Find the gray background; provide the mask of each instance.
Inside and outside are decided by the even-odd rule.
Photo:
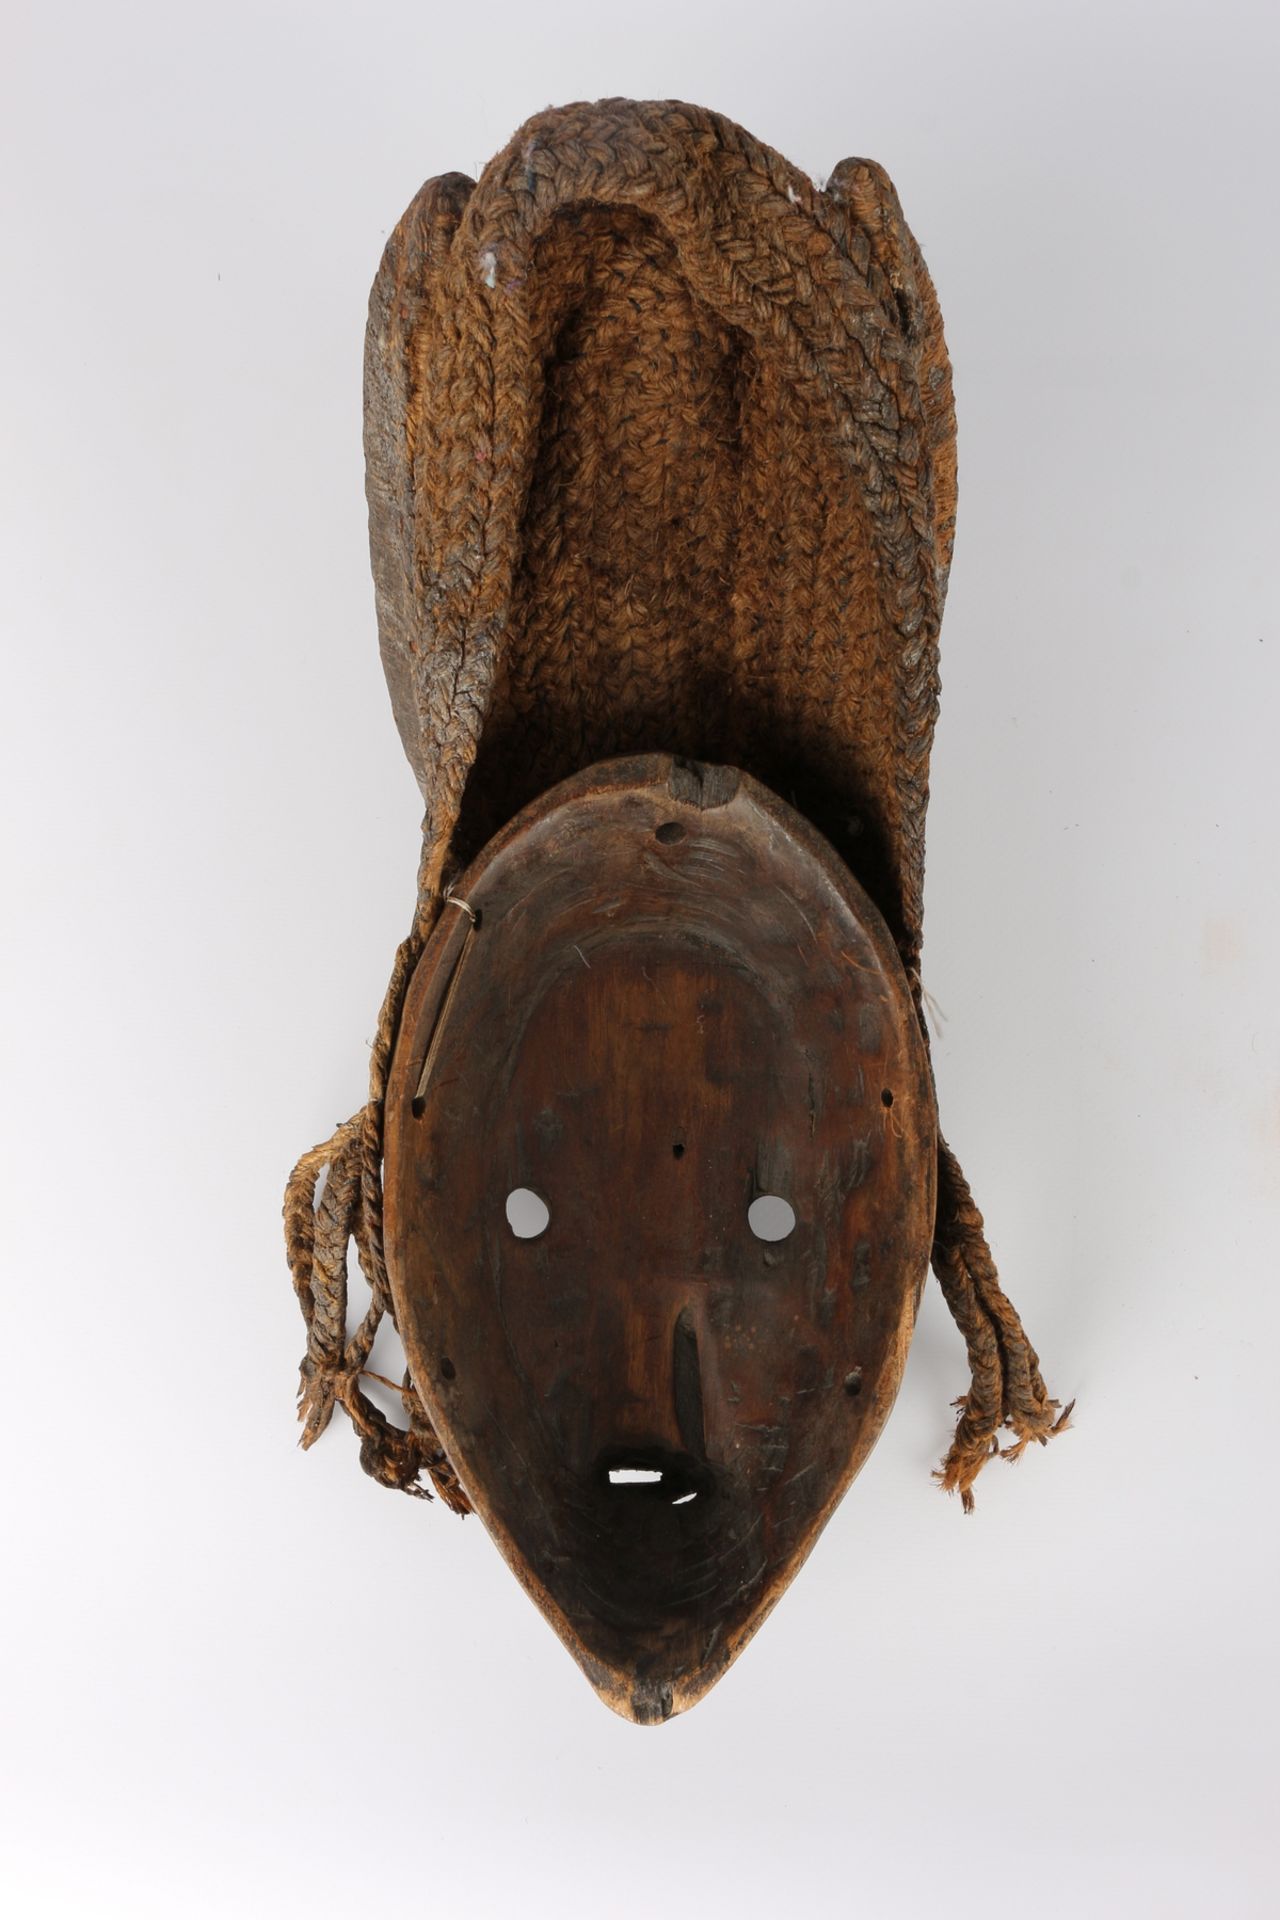
[[[733,4],[330,7],[220,3],[6,8],[0,619],[4,635],[6,1361],[0,1883],[14,1915],[775,1915],[1268,1915],[1280,1900],[1275,1850],[1278,1025],[1276,857],[1276,10],[1261,5]],[[888,166],[936,278],[956,370],[962,487],[931,811],[926,981],[947,1016],[937,1060],[942,1109],[1055,1392],[1080,1396],[1075,1434],[983,1477],[972,1521],[930,1486],[966,1364],[932,1285],[896,1412],[873,1458],[760,1639],[699,1710],[655,1734],[604,1711],[475,1523],[366,1483],[346,1431],[298,1453],[291,1407],[302,1333],[280,1250],[280,1190],[293,1158],[361,1102],[377,1003],[412,906],[419,807],[378,669],[362,490],[360,372],[364,302],[386,233],[427,174],[479,168],[532,110],[601,93],[683,96],[725,111],[818,176],[852,152]]]

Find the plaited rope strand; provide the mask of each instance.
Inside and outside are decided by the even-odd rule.
[[[937,1192],[931,1264],[947,1305],[964,1339],[970,1366],[970,1388],[954,1404],[960,1409],[951,1445],[935,1477],[945,1492],[960,1492],[964,1513],[974,1511],[973,1485],[987,1461],[998,1454],[1011,1461],[1019,1458],[1032,1438],[1043,1443],[1068,1426],[1074,1400],[1064,1409],[1048,1396],[1035,1352],[1010,1301],[1001,1288],[982,1217],[957,1157],[943,1137],[938,1135]],[[933,1054],[923,984],[917,971],[910,980],[919,1028],[927,1055]],[[1000,1449],[998,1434],[1007,1425],[1015,1435],[1014,1445]]]
[[[1010,1461],[1018,1459],[1032,1439],[1042,1444],[1068,1426],[1074,1402],[1063,1408],[1048,1395],[1034,1350],[1013,1307],[1001,1289],[979,1210],[957,1159],[944,1140],[939,1139],[938,1200],[933,1253],[934,1270],[950,1310],[965,1339],[970,1361],[971,1386],[958,1403],[961,1410],[952,1444],[936,1476],[945,1491],[959,1491],[965,1512],[974,1510],[973,1484],[984,1465],[997,1452]],[[1015,1435],[1014,1445],[1000,1450],[997,1435],[1004,1425]]]
[[[301,1444],[308,1448],[328,1426],[335,1406],[342,1404],[360,1438],[363,1470],[382,1484],[421,1497],[431,1497],[419,1478],[425,1470],[446,1505],[460,1514],[471,1510],[407,1371],[400,1389],[410,1423],[407,1431],[391,1423],[360,1386],[382,1317],[395,1318],[383,1251],[381,1161],[386,1078],[405,994],[423,940],[417,926],[397,951],[372,1048],[369,1102],[327,1141],[302,1157],[287,1184],[284,1214],[287,1255],[307,1329],[307,1350],[300,1368],[299,1417],[303,1424]],[[370,1305],[351,1339],[346,1339],[348,1248],[353,1242],[371,1293]],[[326,1177],[318,1204],[315,1196],[322,1172]]]

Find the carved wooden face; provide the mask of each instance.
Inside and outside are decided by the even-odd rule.
[[[456,888],[472,911],[448,904],[414,976],[392,1067],[386,1134],[386,1242],[395,1303],[414,1378],[464,1487],[512,1565],[607,1701],[636,1720],[659,1720],[696,1700],[726,1667],[781,1593],[877,1436],[900,1379],[932,1236],[935,1123],[931,1079],[905,982],[883,922],[812,827],[748,777],[652,757],[605,763],[548,794],[493,840]]]

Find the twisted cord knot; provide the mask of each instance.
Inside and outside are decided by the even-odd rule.
[[[370,1088],[367,1105],[336,1129],[331,1139],[302,1156],[287,1184],[284,1207],[286,1252],[307,1331],[307,1349],[299,1369],[298,1416],[303,1428],[299,1443],[307,1449],[327,1430],[336,1407],[342,1406],[360,1438],[360,1465],[378,1483],[425,1499],[432,1496],[419,1479],[425,1471],[450,1509],[464,1514],[470,1507],[408,1373],[401,1385],[383,1382],[401,1395],[410,1419],[407,1429],[392,1424],[362,1389],[361,1380],[371,1376],[368,1362],[381,1320],[395,1318],[383,1247],[381,1161],[386,1078],[404,996],[425,934],[418,929],[399,947],[371,1051]],[[352,1243],[370,1292],[370,1305],[354,1334],[347,1338],[348,1252]]]
[[[358,1403],[363,1397],[357,1384],[363,1369],[344,1356],[335,1361],[307,1352],[299,1367],[298,1416],[303,1428],[299,1444],[307,1450],[327,1428],[337,1405],[343,1406],[355,1423],[359,1420]]]
[[[327,1428],[340,1395],[340,1369],[327,1364],[308,1351],[299,1367],[298,1416],[304,1427],[299,1444],[308,1449]]]

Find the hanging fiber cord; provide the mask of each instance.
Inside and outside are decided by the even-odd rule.
[[[398,949],[372,1049],[369,1101],[326,1142],[301,1157],[287,1185],[284,1209],[286,1248],[294,1285],[307,1329],[307,1349],[300,1368],[299,1409],[303,1448],[310,1447],[329,1425],[335,1406],[342,1405],[361,1440],[360,1461],[366,1473],[386,1486],[428,1499],[431,1494],[420,1478],[425,1471],[444,1503],[460,1515],[471,1509],[407,1372],[399,1389],[409,1421],[407,1431],[390,1422],[359,1384],[368,1375],[368,1362],[383,1315],[395,1322],[383,1251],[381,1159],[385,1087],[391,1052],[408,981],[423,943],[417,928]],[[369,1307],[354,1334],[347,1338],[348,1251],[352,1242],[371,1295]]]
[[[938,1193],[932,1264],[948,1307],[966,1342],[972,1378],[968,1392],[955,1404],[961,1408],[953,1443],[935,1476],[945,1491],[959,1491],[966,1514],[974,1509],[973,1484],[982,1468],[995,1453],[1013,1462],[1033,1439],[1043,1444],[1067,1427],[1075,1402],[1060,1410],[1060,1402],[1050,1399],[1040,1372],[1038,1357],[1024,1331],[1017,1312],[1002,1291],[984,1231],[984,1224],[958,1160],[945,1141],[939,1138]],[[1002,1425],[1012,1430],[1015,1444],[1001,1450],[997,1436]]]

